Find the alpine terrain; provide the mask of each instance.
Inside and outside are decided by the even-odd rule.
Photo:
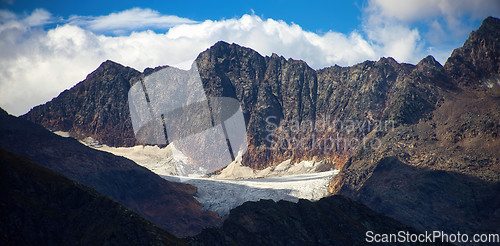
[[[46,223],[75,223],[62,216],[45,215],[53,209],[63,209],[91,233],[94,226],[112,228],[91,240],[113,240],[131,229],[127,223],[137,225],[133,242],[186,243],[196,245],[365,245],[365,233],[370,230],[379,233],[441,231],[448,233],[500,233],[500,92],[500,20],[489,16],[442,65],[429,55],[416,64],[399,63],[390,56],[346,67],[334,66],[316,70],[299,60],[287,59],[277,54],[263,56],[251,49],[221,41],[198,55],[193,65],[199,73],[205,94],[209,97],[229,97],[239,101],[246,129],[248,148],[224,168],[203,177],[179,177],[181,173],[170,165],[180,166],[193,160],[187,156],[199,157],[195,146],[145,145],[135,137],[129,106],[129,90],[144,78],[167,67],[148,68],[141,72],[109,60],[104,62],[85,79],[45,104],[35,107],[19,118],[0,111],[0,145],[2,152],[2,175],[16,185],[3,182],[0,191],[9,199],[0,201],[0,210],[13,211],[6,217],[13,223],[26,223],[33,227]],[[96,213],[111,217],[121,226],[113,227],[101,221],[94,225],[82,217],[96,218]],[[0,240],[8,240],[21,229],[3,223]],[[111,210],[107,213],[88,208],[102,203]],[[53,204],[32,190],[46,193],[58,201]],[[25,209],[33,209],[34,199],[46,207],[27,213]],[[87,233],[75,234],[67,229],[68,237],[84,238]],[[58,185],[68,196],[58,197]],[[302,179],[288,187],[283,184]],[[76,216],[70,208],[82,211]]]

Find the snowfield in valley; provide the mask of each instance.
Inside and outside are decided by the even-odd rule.
[[[247,201],[257,201],[261,199],[271,199],[275,201],[286,200],[296,202],[300,199],[304,199],[317,200],[328,195],[327,188],[333,176],[337,174],[338,170],[324,172],[274,177],[249,179],[225,179],[203,178],[190,178],[171,176],[161,176],[170,181],[188,183],[197,187],[198,191],[195,197],[207,210],[215,211],[221,216],[227,215],[231,209],[236,207]]]
[[[247,201],[257,201],[261,199],[271,199],[275,201],[284,200],[295,202],[301,199],[317,200],[328,195],[328,186],[333,177],[338,174],[338,170],[325,170],[326,164],[322,161],[303,161],[299,163],[292,164],[289,159],[274,167],[270,167],[263,170],[255,170],[241,165],[241,155],[218,174],[207,177],[196,176],[188,177],[184,175],[187,158],[171,144],[163,149],[156,146],[112,147],[100,144],[89,137],[81,142],[90,147],[130,159],[138,164],[147,168],[169,181],[187,183],[197,187],[196,199],[208,210],[215,211],[221,216],[227,215],[231,209],[236,207]],[[68,136],[61,132],[56,133],[60,135]]]

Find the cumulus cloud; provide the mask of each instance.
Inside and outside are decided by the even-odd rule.
[[[135,32],[119,36],[101,34],[97,31],[108,31],[121,30],[127,21],[121,22],[123,15],[127,16],[130,12],[126,11],[104,17],[72,19],[69,22],[48,30],[41,28],[44,23],[49,23],[52,17],[47,11],[37,10],[26,16],[19,16],[7,11],[0,12],[0,46],[3,58],[0,62],[0,106],[17,115],[24,113],[34,106],[46,102],[63,90],[71,87],[77,82],[82,80],[104,60],[109,59],[140,70],[166,64],[186,68],[190,66],[198,54],[220,40],[237,43],[255,49],[263,55],[270,55],[274,53],[307,61],[311,66],[318,68],[335,64],[350,65],[368,59],[377,59],[379,55],[359,33],[355,32],[347,35],[333,32],[328,32],[322,35],[304,31],[300,26],[270,19],[264,20],[254,15],[245,15],[239,18],[216,21],[209,20],[199,23],[187,23],[181,18],[167,18],[149,10],[132,9],[143,19],[136,27],[147,27],[150,22],[152,26],[168,25],[174,20],[183,20],[164,33],[159,33],[149,30]],[[109,19],[118,19],[114,25]]]
[[[474,1],[464,0],[422,0],[418,1],[408,0],[369,0],[363,11],[363,31],[372,42],[374,46],[380,48],[382,54],[393,56],[396,60],[416,63],[420,58],[430,54],[443,64],[447,60],[453,49],[461,45],[469,32],[475,28],[474,24],[488,16],[500,16],[500,2],[496,0],[478,0]]]
[[[273,19],[263,19],[253,14],[236,18],[198,22],[175,16],[161,14],[153,10],[136,8],[103,16],[73,16],[66,20],[53,17],[49,12],[39,9],[27,15],[18,15],[5,10],[0,10],[0,98],[0,106],[13,114],[18,115],[25,113],[32,107],[45,102],[82,80],[102,62],[109,59],[141,71],[145,68],[166,65],[188,68],[198,54],[220,40],[237,43],[254,49],[263,55],[277,54],[305,61],[314,68],[320,68],[337,64],[345,66],[355,64],[367,60],[376,60],[383,56],[391,56],[400,62],[416,63],[428,52],[446,58],[450,51],[435,47],[425,46],[425,38],[420,30],[410,25],[415,19],[413,12],[407,10],[408,16],[400,16],[380,0],[369,2],[365,12],[362,28],[347,34],[330,31],[320,34],[303,30],[300,26]],[[438,21],[434,25],[434,29],[446,33]],[[49,22],[58,26],[48,27]]]

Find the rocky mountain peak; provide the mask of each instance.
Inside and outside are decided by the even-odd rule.
[[[393,58],[391,57],[383,57],[379,59],[380,60],[375,63],[378,65],[388,65],[394,67],[401,65]]]
[[[455,83],[451,80],[449,75],[446,72],[444,68],[433,56],[429,55],[420,61],[417,65],[414,74],[418,79],[420,81],[424,81],[429,84],[438,86],[441,88],[448,90],[456,90],[457,88]]]
[[[91,137],[111,146],[130,146],[135,144],[135,140],[132,129],[128,107],[128,94],[131,79],[142,74],[132,68],[123,66],[113,61],[107,60],[100,65],[96,70],[88,75],[85,80],[79,83],[69,90],[64,91],[57,97],[45,104],[36,107],[26,114],[21,117],[42,125],[51,130],[64,131],[70,132],[72,136],[79,138]]]
[[[487,36],[494,37],[498,37],[499,32],[500,28],[500,19],[493,17],[490,16],[483,20],[482,24],[477,31],[471,33],[477,33],[477,35]]]
[[[470,33],[469,37],[462,47],[455,49],[450,57],[445,64],[445,69],[450,75],[459,85],[478,89],[482,87],[490,87],[489,84],[499,78],[500,70],[500,20],[493,17],[489,17],[483,21],[479,29]]]
[[[105,62],[101,63],[99,67],[94,71],[87,76],[86,80],[83,80],[88,83],[92,82],[105,83],[110,82],[114,82],[114,79],[121,74],[127,75],[131,73],[139,73],[134,68],[126,67],[120,64],[110,60],[106,60]]]
[[[421,60],[417,65],[417,66],[419,70],[423,69],[423,68],[428,66],[435,67],[443,67],[439,62],[435,60],[435,59],[432,55],[428,55],[428,56]]]
[[[159,66],[152,68],[149,67],[144,69],[143,74],[145,76],[149,75],[155,72],[165,68],[170,67],[167,65],[163,65],[165,66]]]
[[[251,53],[255,54],[258,53],[253,50],[239,45],[234,43],[230,44],[224,41],[218,41],[218,42],[200,54],[196,60],[198,61],[204,57],[209,56],[210,56],[214,58],[220,58],[235,57],[249,55],[247,54]]]
[[[107,60],[102,63],[101,64],[98,69],[100,68],[115,67],[124,67],[124,66],[118,63],[108,59],[109,60]]]
[[[260,168],[279,163],[288,158],[299,160],[303,158],[327,158],[322,150],[313,151],[279,150],[269,152],[266,144],[268,117],[273,117],[273,123],[284,122],[283,131],[275,134],[285,134],[286,138],[299,137],[286,131],[292,123],[314,123],[323,119],[370,121],[373,125],[380,120],[393,119],[396,123],[409,124],[417,122],[435,108],[436,103],[441,100],[440,89],[451,90],[469,83],[477,84],[478,78],[491,78],[496,75],[498,51],[497,32],[498,19],[488,18],[477,31],[473,32],[464,46],[455,51],[444,67],[431,56],[426,57],[416,65],[401,63],[390,57],[374,61],[368,61],[348,67],[335,66],[315,71],[303,61],[284,58],[276,54],[265,57],[253,50],[239,45],[220,41],[200,54],[195,61],[207,96],[236,98],[240,102],[247,127],[248,139],[251,145],[243,161],[244,165]],[[50,129],[70,131],[77,137],[91,136],[103,143],[113,146],[128,146],[136,144],[129,117],[127,93],[130,86],[130,80],[142,73],[107,60],[84,81],[51,102],[28,113],[25,117]],[[315,132],[323,137],[331,137],[328,132]],[[163,67],[145,69],[143,75]],[[368,133],[363,131],[358,137]]]
[[[273,59],[277,59],[281,57],[283,56],[279,56],[279,55],[275,53],[271,53],[273,54],[269,57]]]

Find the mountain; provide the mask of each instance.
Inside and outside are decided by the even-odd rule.
[[[0,148],[0,236],[0,241],[4,245],[31,245],[35,244],[60,245],[76,244],[82,245],[185,245],[186,243],[156,226],[110,198],[103,196],[96,191],[71,180],[24,157]],[[258,202],[248,202],[232,210],[222,227],[204,229],[200,234],[186,239],[190,245],[226,245],[230,244],[245,245],[333,245],[343,245],[364,244],[367,230],[377,233],[419,232],[388,217],[373,211],[360,203],[341,196],[334,196],[315,202],[301,200],[297,203],[282,201],[277,203],[270,200],[262,200]]]
[[[436,229],[448,232],[464,231],[468,232],[487,231],[498,232],[497,224],[500,219],[500,202],[498,196],[500,177],[500,126],[499,45],[500,19],[489,17],[469,37],[462,47],[455,50],[443,67],[430,55],[415,65],[400,63],[389,57],[345,67],[334,66],[317,70],[310,68],[305,62],[281,57],[275,54],[265,57],[250,49],[234,44],[219,42],[200,54],[195,61],[207,95],[234,97],[241,103],[247,129],[249,145],[242,164],[259,169],[275,165],[289,158],[294,162],[313,159],[326,161],[341,170],[330,185],[330,193],[345,195],[360,201],[377,211],[388,215],[420,230]],[[93,126],[83,131],[77,121],[70,121],[71,128],[63,127],[64,114],[59,111],[50,116],[51,108],[65,108],[72,97],[78,97],[79,84],[97,84],[84,90],[91,95],[102,95],[101,100],[74,103],[71,109],[76,113],[92,104],[95,110],[85,110],[85,122],[108,117],[103,103],[113,101],[113,105],[127,105],[126,99],[117,103],[109,91],[100,91],[101,84],[110,82],[98,76],[90,81],[90,77],[66,92],[68,100],[62,101],[62,95],[45,104],[35,108],[22,117],[41,124],[49,129],[75,132],[76,137],[92,136],[103,143],[114,146],[126,146],[133,143],[123,136],[133,136],[131,125],[124,125],[123,132],[115,135],[116,140],[106,140],[106,136],[114,135],[110,131]],[[104,63],[93,73],[100,74],[113,73],[119,70],[109,70]]]
[[[391,58],[383,58],[377,62],[368,61],[351,67],[342,68],[337,66],[315,71],[302,61],[298,61],[277,56],[265,57],[250,49],[234,44],[219,42],[198,56],[196,63],[207,95],[232,97],[239,99],[246,120],[249,142],[249,151],[244,155],[243,164],[255,168],[264,168],[291,158],[295,161],[314,158],[326,159],[340,167],[352,150],[349,146],[341,146],[329,154],[321,148],[310,148],[307,152],[300,148],[269,148],[271,144],[266,138],[269,134],[266,127],[271,123],[282,126],[273,133],[280,138],[272,141],[280,141],[293,138],[308,138],[312,133],[317,141],[329,140],[338,133],[346,137],[359,137],[376,127],[380,121],[394,118],[397,123],[413,123],[431,110],[439,97],[435,91],[437,86],[450,87],[446,80],[435,83],[420,84],[408,83],[408,76],[420,76],[416,66],[408,64],[400,64]],[[42,125],[51,130],[68,131],[75,137],[80,139],[90,136],[105,144],[112,146],[129,146],[134,144],[132,127],[130,122],[126,96],[127,90],[139,73],[112,62],[107,61],[80,83],[47,103],[36,107],[21,117]],[[345,123],[349,120],[371,124],[349,134],[340,129],[323,127],[337,121]],[[432,67],[432,62],[427,65],[437,73],[442,72],[439,64],[434,61],[436,67]],[[125,83],[123,74],[127,74],[130,81]],[[319,127],[311,129],[310,125]],[[104,120],[116,118],[120,120]]]
[[[0,148],[0,241],[2,245],[162,245],[186,245],[183,241],[163,230],[116,202],[87,187],[70,180],[63,176],[39,165],[24,157]]]
[[[169,182],[148,170],[125,158],[116,156],[106,152],[95,150],[83,145],[73,138],[64,138],[52,133],[41,126],[25,120],[9,115],[4,111],[0,109],[0,147],[27,157],[41,165],[89,187],[93,188],[102,194],[111,198],[148,219],[157,225],[178,236],[194,235],[207,226],[220,224],[219,219],[215,212],[202,211],[202,206],[193,196],[197,189],[191,185]]]
[[[99,68],[87,76],[85,80],[79,83],[69,90],[65,90],[60,95],[44,106],[38,106],[32,109],[25,117],[27,119],[38,124],[42,125],[48,129],[69,132],[75,137],[79,139],[87,137],[91,137],[111,146],[133,146],[136,142],[133,132],[127,100],[130,87],[129,81],[133,78],[139,76],[139,72],[129,67],[125,67],[109,60],[101,64]]]
[[[416,234],[421,233],[414,229],[398,222],[382,214],[375,212],[362,204],[342,196],[331,196],[315,202],[301,200],[297,203],[285,201],[275,202],[271,200],[261,200],[257,202],[247,202],[232,210],[221,228],[211,228],[205,229],[197,236],[187,239],[191,245],[363,245],[367,244],[367,231],[379,234],[396,234],[400,231]],[[401,242],[397,245],[411,244]]]
[[[472,31],[467,40],[462,47],[455,49],[444,66],[447,72],[456,82],[462,86],[466,86],[476,88],[486,88],[493,89],[498,97],[500,91],[498,82],[500,70],[500,23],[497,18],[487,17],[477,31]]]
[[[419,229],[471,232],[484,231],[499,232],[500,212],[500,137],[500,98],[497,92],[499,72],[498,68],[500,19],[487,18],[478,30],[472,33],[462,47],[455,50],[443,68],[436,69],[439,80],[425,72],[423,78],[428,77],[428,83],[448,80],[456,89],[438,90],[440,97],[435,107],[427,116],[412,124],[400,125],[383,135],[368,134],[367,138],[378,138],[382,144],[380,148],[368,151],[361,149],[354,153],[331,183],[330,188],[331,193],[346,195],[362,202],[374,209]]]

